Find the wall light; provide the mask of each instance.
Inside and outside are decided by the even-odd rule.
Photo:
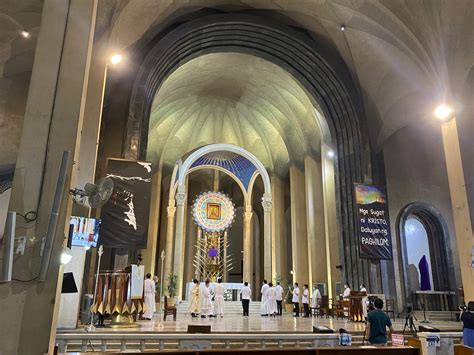
[[[333,158],[335,157],[335,152],[332,150],[328,150],[327,152],[327,156],[332,159]]]
[[[342,31],[345,31],[346,27],[343,23],[340,27],[341,32]]]
[[[111,64],[115,65],[120,63],[121,62],[123,58],[121,54],[115,54],[111,57],[110,62],[111,60]]]
[[[436,118],[442,121],[445,121],[451,118],[453,114],[453,109],[449,106],[445,104],[439,104],[435,109],[433,113]]]
[[[22,37],[27,38],[31,37],[30,36],[30,33],[28,31],[24,30],[23,29],[20,33]]]
[[[61,264],[65,265],[69,263],[72,259],[73,255],[72,256],[72,251],[68,248],[64,247],[62,251],[61,258]]]

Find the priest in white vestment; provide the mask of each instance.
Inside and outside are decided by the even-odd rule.
[[[143,314],[143,318],[149,320],[151,320],[154,314],[156,308],[155,297],[156,290],[155,287],[155,282],[151,279],[151,275],[152,274],[148,273],[145,280],[144,285],[144,291],[145,311]]]
[[[224,312],[224,296],[225,290],[220,277],[217,282],[218,282],[215,288],[215,312],[216,316],[220,316],[222,319]]]
[[[272,316],[276,316],[278,312],[277,306],[277,302],[276,298],[277,294],[276,290],[272,283],[268,283],[267,298],[267,310],[269,315]]]
[[[209,317],[213,315],[212,308],[211,294],[210,285],[210,281],[208,278],[205,283],[204,287],[201,288],[201,317],[204,318]]]
[[[201,289],[199,283],[197,279],[192,280],[194,284],[192,287],[190,291],[190,295],[189,310],[191,314],[192,317],[197,317],[200,312],[201,306]]]

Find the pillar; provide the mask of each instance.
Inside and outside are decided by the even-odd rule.
[[[453,118],[442,124],[442,132],[446,163],[453,215],[461,275],[464,293],[464,298],[465,302],[474,300],[474,270],[471,253],[474,246],[474,241],[467,194],[459,142],[456,120],[453,116]]]
[[[283,278],[287,278],[288,274],[285,233],[285,218],[284,183],[278,176],[274,175],[271,177],[272,197],[273,201],[272,216],[272,273],[273,271],[272,280],[276,278],[277,275]]]
[[[152,178],[152,186],[150,204],[149,222],[148,226],[147,241],[147,248],[142,251],[143,260],[143,264],[145,267],[145,274],[149,272],[153,275],[155,275],[157,270],[155,265],[158,243],[159,215],[160,217],[160,203],[161,187],[162,171],[161,167],[158,167],[155,172]]]
[[[164,274],[165,280],[168,275],[172,272],[173,260],[174,229],[174,223],[175,219],[176,207],[170,204],[167,208],[167,227],[166,234],[165,257],[165,267]]]
[[[293,273],[293,281],[302,285],[309,282],[308,261],[308,254],[306,205],[305,184],[305,177],[303,172],[296,167],[292,166],[290,169],[290,177],[291,227],[292,249]]]
[[[259,219],[257,214],[254,214],[252,218],[253,237],[254,247],[253,257],[254,259],[254,264],[253,271],[255,275],[254,282],[251,286],[252,292],[252,300],[258,300],[260,295],[260,288],[262,279],[261,274],[261,235]]]
[[[186,227],[187,233],[185,253],[184,272],[184,284],[191,282],[195,275],[194,261],[194,257],[196,252],[197,234],[199,228],[193,223],[187,223]],[[192,217],[192,210],[188,214],[188,219]],[[186,298],[189,295],[185,295]]]
[[[271,217],[272,205],[272,199],[271,192],[265,192],[262,200],[262,204],[264,211],[264,241],[263,245],[264,259],[264,278],[270,283],[272,279],[272,242],[271,225],[272,221]]]
[[[312,285],[317,282],[322,282],[327,283],[327,274],[326,270],[327,266],[326,256],[325,239],[324,213],[323,196],[322,173],[321,162],[316,162],[312,157],[305,157],[305,176],[306,198],[307,222],[308,249],[309,271],[309,283],[311,291]]]
[[[253,225],[252,221],[253,211],[244,211],[243,216],[243,282],[248,281],[246,282],[252,283],[253,263],[252,236]]]
[[[202,266],[200,261],[199,260],[198,267],[195,267],[195,271],[194,276],[197,280],[201,280],[201,272]],[[197,229],[197,240],[200,241],[202,237],[202,231],[200,227],[196,227]],[[201,254],[201,249],[197,249],[197,252],[200,257]]]
[[[335,282],[342,282],[341,277],[341,271],[335,267],[340,264],[339,251],[339,244],[337,220],[336,201],[335,179],[334,168],[334,161],[326,156],[329,148],[323,144],[322,149],[322,162],[324,213],[325,241],[326,249],[326,256],[328,288],[328,294],[331,299],[335,290]]]
[[[173,269],[173,273],[178,276],[177,285],[177,295],[179,299],[182,299],[183,286],[184,264],[184,259],[183,255],[185,244],[185,225],[186,197],[186,192],[184,186],[179,186],[176,195],[176,218],[175,239],[174,252]]]
[[[18,232],[30,237],[37,236],[36,241],[28,241],[27,252],[13,265],[14,278],[26,280],[37,277],[40,261],[41,237],[46,234],[62,154],[65,149],[71,151],[73,157],[78,157],[81,131],[97,9],[97,1],[78,1],[45,0],[44,4],[23,126],[9,210],[21,213],[37,211],[37,219]],[[58,219],[57,229],[54,236],[51,258],[45,282],[34,281],[27,283],[14,282],[0,286],[0,297],[2,301],[3,317],[9,321],[0,334],[0,344],[5,354],[21,354],[53,353],[62,277],[60,259],[71,208],[68,189],[73,178],[70,163]]]

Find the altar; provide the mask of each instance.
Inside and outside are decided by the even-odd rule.
[[[240,291],[243,286],[244,286],[243,283],[224,283],[224,282],[220,284],[222,284],[225,290],[224,297],[224,301],[239,301],[240,299]],[[183,298],[183,300],[189,300],[189,295],[191,287],[194,285],[193,282],[190,282],[186,283],[186,292]],[[213,283],[211,282],[210,284],[211,292],[213,292],[217,283]],[[205,283],[201,282],[199,286],[204,287]]]

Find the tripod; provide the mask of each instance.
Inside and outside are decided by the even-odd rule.
[[[413,319],[414,318],[418,321],[414,315],[411,307],[408,307],[407,310],[405,323],[402,334],[405,334],[405,332],[408,326],[410,332],[414,335],[418,334],[417,333],[415,325]]]

